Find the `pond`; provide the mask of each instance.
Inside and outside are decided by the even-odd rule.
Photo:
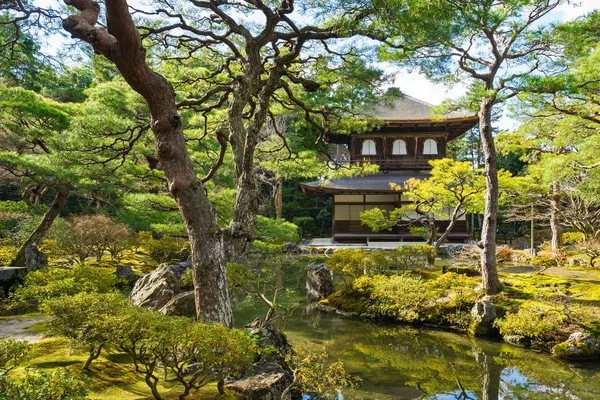
[[[600,363],[586,363],[576,364],[560,361],[547,354],[519,348],[504,343],[477,339],[451,332],[405,326],[369,323],[324,313],[301,304],[290,317],[277,323],[286,333],[292,344],[309,348],[315,351],[327,350],[331,361],[343,361],[348,372],[363,379],[359,388],[354,394],[347,394],[345,398],[382,399],[475,399],[479,400],[518,399],[600,399]],[[264,316],[262,310],[251,308],[237,310],[236,321],[241,324],[257,316]]]

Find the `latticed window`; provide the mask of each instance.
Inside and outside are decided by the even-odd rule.
[[[428,155],[433,155],[438,154],[437,142],[433,139],[429,139],[425,140],[424,145],[423,154]]]
[[[362,155],[375,155],[377,154],[376,149],[376,145],[374,140],[369,139],[362,142]]]
[[[395,155],[406,155],[407,153],[407,148],[406,143],[403,139],[398,139],[393,142],[392,154]]]

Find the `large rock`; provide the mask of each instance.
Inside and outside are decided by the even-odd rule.
[[[30,246],[26,247],[25,251],[25,255],[27,270],[29,272],[41,269],[44,269],[48,267],[48,259],[46,255],[38,249],[36,243],[32,243]]]
[[[258,338],[258,343],[262,348],[275,349],[275,353],[266,356],[270,362],[276,360],[283,362],[288,351],[292,350],[285,334],[279,331],[270,323],[260,318],[256,318],[256,319],[247,325],[246,325],[245,329]]]
[[[192,267],[192,262],[191,260],[187,260],[177,264],[171,265],[169,265],[173,273],[176,277],[179,281],[186,271]]]
[[[183,316],[192,318],[196,318],[195,298],[193,290],[192,291],[184,292],[177,295],[173,298],[164,306],[159,310],[162,314],[173,316]]]
[[[331,272],[326,268],[324,264],[319,264],[309,269],[307,273],[306,290],[307,288],[307,296],[309,300],[316,301],[329,297],[334,291],[333,281]]]
[[[243,395],[245,399],[254,400],[280,400],[287,387],[291,385],[293,380],[291,372],[286,370],[277,363],[264,363],[255,367],[253,376],[243,378],[239,380],[227,383],[226,386],[228,389]]]
[[[494,331],[493,324],[497,316],[497,310],[495,306],[491,301],[487,296],[476,302],[471,311],[471,323],[469,329],[470,333],[476,336],[484,336],[491,335]]]
[[[600,359],[600,341],[597,340],[583,332],[575,332],[569,336],[569,337],[565,342],[555,345],[552,350],[553,355],[559,358],[570,360],[591,360]]]
[[[161,264],[157,269],[150,274],[143,276],[136,281],[130,296],[131,301],[137,305],[157,310],[161,309],[182,291],[179,283],[183,274],[193,266],[190,260],[177,264],[169,265],[165,263]],[[136,275],[133,279],[137,279]]]
[[[125,280],[129,283],[131,284],[137,280],[136,276],[133,271],[132,267],[133,266],[120,264],[116,266],[115,274],[117,279],[121,280]]]
[[[164,306],[180,292],[179,280],[170,265],[166,264],[160,264],[157,269],[150,274],[144,276],[137,281],[130,295],[130,300],[135,304],[139,306],[151,308],[158,310]]]
[[[246,329],[258,338],[258,343],[262,350],[256,357],[253,366],[254,375],[250,376],[246,376],[236,380],[230,378],[226,383],[226,387],[231,390],[243,395],[245,399],[260,400],[279,400],[286,388],[293,383],[293,375],[285,361],[285,357],[291,349],[291,347],[285,335],[277,330],[273,325],[259,318],[258,318],[246,326]]]
[[[0,299],[5,298],[11,286],[20,280],[26,275],[27,271],[27,267],[0,267]]]

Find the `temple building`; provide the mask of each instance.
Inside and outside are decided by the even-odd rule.
[[[404,96],[390,105],[379,105],[372,115],[384,123],[378,128],[364,133],[348,135],[332,135],[329,139],[330,144],[341,146],[347,153],[347,158],[350,163],[368,162],[378,164],[381,170],[374,175],[333,180],[325,182],[318,181],[301,184],[302,188],[308,195],[332,197],[332,233],[334,242],[345,243],[359,243],[369,241],[422,241],[409,232],[409,227],[405,225],[396,226],[390,231],[375,232],[361,223],[360,212],[377,207],[383,210],[391,210],[409,203],[407,197],[400,192],[390,188],[390,182],[402,186],[408,178],[427,179],[431,166],[427,161],[446,157],[447,143],[463,134],[477,124],[479,117],[455,112],[446,115],[444,119],[434,118],[431,105],[409,96]],[[469,238],[467,218],[463,217],[455,226],[448,240],[463,241]],[[448,221],[437,220],[438,229],[443,230],[447,227]]]

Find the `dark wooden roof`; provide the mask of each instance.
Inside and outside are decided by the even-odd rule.
[[[433,105],[410,96],[406,95],[394,100],[391,104],[386,104],[382,103],[376,106],[373,112],[367,114],[375,118],[381,119],[386,122],[400,121],[404,122],[411,121],[431,121],[437,119],[460,119],[472,117],[475,115],[458,112],[451,112],[444,115],[435,115],[432,111]]]
[[[434,115],[432,111],[433,105],[422,101],[410,96],[404,96],[396,100],[391,104],[381,104],[376,106],[374,110],[366,113],[373,118],[378,119],[383,121],[383,126],[375,130],[375,132],[385,134],[408,133],[437,133],[444,132],[448,134],[448,140],[453,140],[478,124],[478,118],[476,115],[457,112],[452,112],[442,116]],[[348,144],[351,136],[331,134],[328,137],[328,143]]]
[[[422,172],[408,173],[399,171],[395,173],[391,172],[387,174],[381,173],[367,176],[348,178],[344,178],[327,181],[316,181],[301,184],[303,191],[315,195],[322,195],[326,196],[331,194],[340,193],[397,193],[397,191],[390,188],[390,182],[400,185],[404,184],[409,178],[427,179],[430,175],[426,172]]]

